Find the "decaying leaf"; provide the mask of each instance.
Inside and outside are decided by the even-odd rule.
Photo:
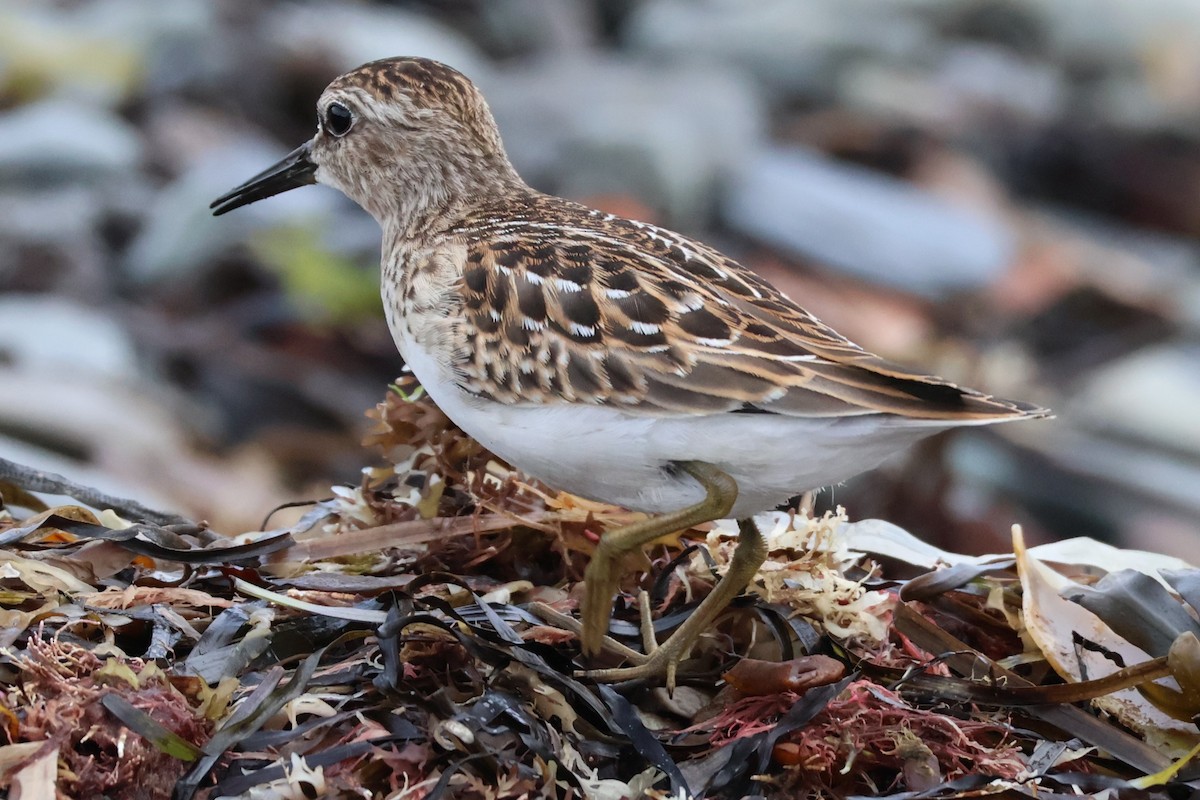
[[[1023,619],[1026,633],[1059,675],[1068,680],[1079,681],[1112,674],[1125,666],[1151,660],[1146,652],[1116,634],[1097,615],[1063,597],[1080,590],[1072,582],[1049,569],[1025,550],[1019,528],[1014,530],[1014,549],[1023,590]],[[1155,741],[1172,757],[1179,757],[1200,742],[1200,735],[1194,725],[1178,721],[1165,714],[1135,690],[1128,689],[1093,699],[1093,703],[1142,735],[1155,732]]]

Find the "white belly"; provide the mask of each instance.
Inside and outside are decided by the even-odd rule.
[[[697,417],[681,416],[657,417],[634,415],[606,406],[563,404],[510,406],[475,398],[458,389],[444,369],[428,352],[400,334],[397,342],[411,370],[445,414],[472,437],[522,471],[550,485],[581,496],[647,512],[673,511],[701,501],[704,490],[691,478],[666,469],[671,462],[700,461],[713,464],[736,480],[740,493],[731,515],[739,518],[770,509],[798,493],[836,483],[872,467],[897,450],[945,426],[879,415],[828,419],[809,419],[777,415],[724,413]]]

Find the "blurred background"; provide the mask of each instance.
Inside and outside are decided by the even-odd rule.
[[[852,519],[883,516],[942,546],[967,553],[1006,551],[1012,521],[1037,540],[1082,535],[1192,558],[1200,524],[1200,2],[1179,0],[465,0],[384,3],[215,0],[0,1],[0,455],[211,522],[228,534],[254,529],[282,501],[328,496],[331,482],[354,482],[377,455],[361,446],[366,416],[403,367],[384,324],[378,292],[379,231],[369,217],[329,188],[309,187],[213,220],[208,202],[313,135],[317,95],[331,78],[370,59],[402,54],[435,57],[469,74],[488,96],[516,166],[533,186],[703,238],[757,271],[867,349],[978,387],[1054,407],[1057,419],[937,437],[870,474],[820,494],[819,506],[846,505]]]

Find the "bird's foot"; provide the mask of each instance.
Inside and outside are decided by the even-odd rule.
[[[678,667],[693,642],[681,640],[677,632],[661,645],[657,646],[646,656],[641,656],[640,662],[630,666],[600,669],[582,670],[575,673],[575,677],[584,677],[601,683],[614,683],[634,680],[664,677],[667,693],[673,693],[677,682]]]
[[[620,575],[615,567],[619,557],[613,553],[602,537],[601,543],[585,570],[584,594],[580,609],[581,630],[579,634],[582,651],[587,656],[593,656],[601,650],[601,644],[608,630],[614,598],[618,592]]]

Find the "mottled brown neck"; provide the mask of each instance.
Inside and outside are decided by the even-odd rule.
[[[505,163],[506,170],[497,169],[484,175],[474,171],[446,170],[431,180],[427,174],[420,184],[409,183],[399,182],[381,198],[378,208],[368,208],[385,230],[385,241],[412,248],[435,243],[464,221],[480,214],[483,209],[502,209],[507,206],[520,207],[528,203],[528,198],[537,194]]]

